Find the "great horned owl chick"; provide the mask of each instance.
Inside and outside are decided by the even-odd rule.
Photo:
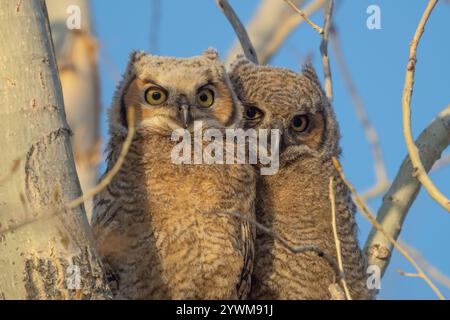
[[[332,156],[339,156],[339,132],[333,111],[326,98],[314,70],[307,65],[300,74],[280,68],[256,65],[240,57],[232,66],[230,76],[237,95],[243,104],[246,127],[251,128],[278,129],[282,137],[279,144],[280,160],[280,169],[276,175],[257,177],[256,215],[257,220],[288,241],[292,246],[315,245],[329,255],[336,257],[335,243],[332,232],[331,215],[329,196],[329,178],[334,177],[335,185],[338,235],[341,242],[344,270],[353,298],[365,299],[370,297],[365,280],[365,260],[359,247],[356,234],[357,230],[354,217],[355,208],[348,190],[333,167]],[[335,272],[325,260],[313,252],[294,254],[270,236],[258,230],[255,245],[255,266],[251,298],[262,299],[330,299],[329,285],[336,281]]]
[[[115,164],[127,133],[127,111],[132,105],[137,110],[136,133],[120,172],[116,175],[106,189],[95,198],[94,205],[93,229],[99,253],[112,271],[116,283],[113,287],[117,298],[146,299],[231,299],[244,298],[249,291],[253,256],[252,227],[241,219],[225,214],[234,212],[251,219],[254,215],[255,179],[254,169],[249,165],[197,164],[173,164],[171,154],[177,142],[171,140],[172,131],[183,128],[193,131],[194,121],[202,121],[204,128],[212,127],[221,130],[238,126],[242,118],[242,106],[236,98],[227,74],[215,51],[209,48],[203,55],[189,58],[176,58],[148,55],[142,52],[132,53],[124,78],[118,88],[109,115],[110,139],[108,144],[107,171]]]

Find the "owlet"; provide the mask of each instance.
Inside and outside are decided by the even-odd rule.
[[[253,218],[256,180],[254,170],[250,165],[234,164],[176,163],[171,156],[175,147],[179,142],[171,138],[175,130],[186,129],[188,133],[193,133],[195,123],[202,122],[203,130],[213,128],[221,132],[239,126],[242,119],[242,106],[235,96],[227,74],[215,50],[209,49],[202,55],[189,58],[175,58],[149,55],[142,52],[132,52],[125,75],[116,92],[114,100],[109,112],[109,125],[110,139],[108,144],[107,173],[117,160],[128,131],[127,112],[132,105],[136,111],[136,133],[122,167],[105,190],[95,198],[93,230],[99,252],[110,271],[113,290],[117,298],[134,299],[232,299],[245,298],[250,289],[250,281],[253,262],[254,228],[244,221],[226,213],[237,213],[248,218]]]
[[[332,163],[332,157],[339,157],[339,131],[333,111],[325,95],[315,72],[309,65],[299,74],[282,68],[255,65],[241,57],[231,67],[230,77],[238,97],[244,105],[244,115],[247,128],[279,130],[280,136],[279,146],[280,168],[276,175],[259,176],[257,180],[256,215],[258,221],[286,240],[292,246],[314,245],[336,259],[336,249],[332,230],[331,207],[329,197],[329,178],[334,177],[335,186],[338,235],[341,243],[344,270],[351,294],[354,299],[362,299],[371,297],[366,287],[365,260],[359,247],[356,235],[357,229],[354,218],[355,208],[349,192],[336,171]],[[255,266],[251,296],[255,299],[330,299],[329,286],[336,282],[336,272],[325,259],[312,252],[294,254],[270,235],[258,230],[255,245]]]

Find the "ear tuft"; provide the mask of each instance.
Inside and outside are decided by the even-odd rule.
[[[210,47],[203,52],[203,56],[211,60],[218,60],[219,58],[219,54],[217,50],[211,47]]]
[[[230,68],[230,72],[232,72],[236,70],[240,67],[244,65],[250,64],[254,63],[249,60],[242,54],[238,54],[232,62],[231,61]]]
[[[303,75],[310,80],[320,85],[320,81],[317,74],[315,70],[310,62],[308,62],[303,65],[301,73]]]
[[[130,54],[129,62],[132,64],[138,62],[142,57],[146,55],[146,53],[144,51],[140,50],[133,50]]]

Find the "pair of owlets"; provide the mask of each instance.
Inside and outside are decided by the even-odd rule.
[[[329,177],[335,177],[336,188],[337,228],[342,248],[343,265],[352,298],[368,299],[371,293],[366,289],[365,260],[358,246],[354,216],[355,208],[349,193],[333,167],[331,158],[339,155],[339,132],[335,117],[313,69],[308,66],[300,73],[279,68],[256,65],[239,57],[228,74],[214,49],[208,49],[203,55],[184,59],[148,55],[142,52],[133,53],[123,80],[118,88],[109,115],[108,171],[115,164],[127,134],[127,111],[133,105],[136,111],[136,132],[123,166],[105,190],[96,197],[93,227],[99,253],[110,272],[109,281],[117,299],[331,299],[329,286],[337,282],[336,272],[324,258],[313,252],[293,253],[250,221],[255,219],[293,246],[314,245],[336,259],[336,250],[332,230],[329,196]],[[280,149],[280,171],[274,175],[261,176],[253,165],[247,164],[176,164],[171,161],[171,153],[176,142],[171,140],[172,131],[181,128],[192,129],[193,121],[203,121],[203,128],[227,129],[232,128],[279,129],[281,134]]]

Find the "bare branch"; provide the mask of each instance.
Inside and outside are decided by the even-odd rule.
[[[291,32],[305,21],[302,17],[287,6],[282,1],[276,0],[263,0],[255,15],[247,26],[247,30],[256,51],[260,64],[266,64],[279,49]],[[313,0],[303,9],[304,15],[310,16],[324,5],[325,0]],[[237,42],[230,51],[227,57],[226,62],[231,62],[240,51],[240,47]],[[304,0],[293,0],[293,3],[300,7],[303,4]]]
[[[336,56],[336,60],[345,84],[350,94],[358,120],[362,125],[367,139],[370,145],[373,154],[376,180],[376,184],[368,190],[362,193],[361,197],[366,200],[376,197],[386,191],[389,185],[381,148],[376,130],[369,120],[364,104],[354,84],[343,54],[343,52],[341,48],[338,34],[335,28],[332,28],[331,32],[333,47]]]
[[[229,21],[233,28],[239,40],[246,58],[256,64],[258,64],[258,60],[256,52],[252,44],[245,28],[241,22],[233,9],[227,0],[215,0],[220,8]]]
[[[423,278],[421,274],[412,273],[408,273],[404,271],[403,271],[400,269],[396,269],[395,271],[399,273],[401,275],[407,277],[420,278],[424,279]]]
[[[340,242],[337,231],[336,220],[335,196],[334,187],[334,182],[333,177],[330,177],[329,188],[329,196],[331,208],[332,218],[332,226],[336,249],[338,265],[340,273],[344,276],[341,279],[341,283],[344,289],[345,295],[348,300],[352,300],[345,278],[345,273],[343,267],[342,259]]]
[[[389,190],[383,198],[383,202],[377,214],[377,219],[387,233],[395,239],[397,239],[401,230],[404,220],[421,187],[420,183],[413,175],[413,167],[409,157],[406,157],[403,162]],[[450,105],[444,109],[420,135],[415,144],[419,149],[420,157],[427,172],[432,167],[436,160],[440,158],[441,154],[450,143]],[[369,253],[373,251],[374,255],[369,255],[369,264],[378,265],[384,274],[390,260],[386,257],[389,257],[393,247],[390,241],[381,233],[373,228],[365,245],[365,251]]]
[[[81,196],[64,205],[63,208],[56,209],[50,212],[46,212],[39,216],[5,228],[0,230],[0,235],[17,230],[38,220],[48,219],[64,212],[75,208],[84,203],[88,199],[90,199],[107,187],[113,178],[120,170],[123,164],[135,134],[135,110],[132,105],[128,110],[127,114],[129,126],[127,135],[116,163],[100,182],[93,188]]]
[[[321,35],[324,33],[324,30],[309,19],[306,14],[293,3],[289,0],[283,0],[295,11],[309,24]]]
[[[405,140],[409,155],[413,164],[414,169],[413,174],[419,180],[431,197],[445,209],[450,212],[450,200],[446,198],[434,184],[428,175],[421,161],[418,150],[414,143],[411,130],[411,100],[414,82],[417,48],[424,31],[424,28],[430,16],[432,11],[438,0],[430,0],[426,8],[420,21],[410,46],[409,60],[406,73],[405,81],[402,98],[403,121],[403,125]]]
[[[328,99],[330,103],[332,103],[333,97],[332,77],[329,58],[328,52],[328,48],[329,36],[332,23],[333,8],[334,4],[334,0],[328,0],[328,4],[325,11],[324,15],[325,15],[324,31],[322,35],[322,41],[320,46],[320,50],[322,58],[322,62],[324,73],[324,82],[325,92]]]
[[[413,266],[423,279],[442,301],[445,299],[441,292],[439,290],[410,255],[388,232],[384,230],[382,225],[376,220],[374,216],[370,211],[365,203],[358,194],[346,177],[339,162],[336,158],[333,158],[333,163],[336,169],[340,175],[344,183],[346,184],[350,191],[354,196],[355,202],[358,207],[363,214],[369,221],[376,230],[384,235],[392,244]],[[390,258],[390,254],[384,258],[388,261]],[[372,254],[371,252],[367,252],[370,257]],[[376,246],[373,250],[377,250]],[[385,270],[381,269],[382,273]],[[371,265],[370,261],[368,265]]]
[[[418,263],[418,264],[422,266],[430,276],[432,278],[437,282],[450,289],[450,277],[449,277],[444,274],[437,268],[428,262],[416,249],[402,241],[400,241],[401,245],[405,247]]]

